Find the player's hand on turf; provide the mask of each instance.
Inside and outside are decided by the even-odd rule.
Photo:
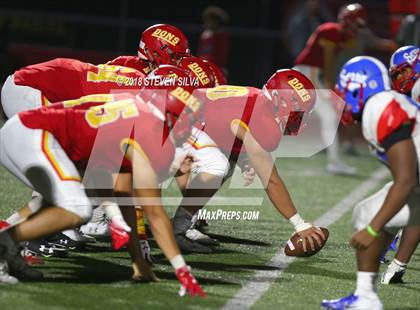
[[[247,164],[246,164],[242,172],[244,180],[244,186],[248,186],[254,182],[255,177],[256,173],[253,167],[251,167]]]
[[[205,292],[202,289],[200,285],[192,274],[189,266],[185,266],[176,270],[176,275],[178,279],[181,284],[181,289],[180,287],[179,294],[180,296],[184,296],[188,292],[189,295],[193,296],[198,295],[202,297],[206,296]]]
[[[375,237],[369,234],[366,229],[364,229],[354,233],[349,243],[354,248],[358,250],[364,250],[368,248],[374,241]]]
[[[325,240],[325,236],[321,229],[319,227],[311,226],[311,227],[304,230],[298,232],[299,235],[302,239],[304,252],[306,252],[309,250],[315,251],[315,242],[320,246],[322,245],[322,241]]]

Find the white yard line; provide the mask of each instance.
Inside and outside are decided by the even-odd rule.
[[[250,309],[264,293],[268,291],[271,286],[282,274],[288,266],[295,259],[284,255],[284,248],[280,248],[266,266],[278,268],[275,270],[265,270],[257,271],[248,281],[244,283],[241,289],[221,308],[222,310],[241,309]],[[387,169],[381,168],[372,173],[368,179],[363,182],[333,207],[315,221],[314,224],[318,226],[327,227],[333,224],[338,220],[359,201],[361,200],[379,185],[389,174]]]

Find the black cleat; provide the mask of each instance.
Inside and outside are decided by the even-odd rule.
[[[74,250],[83,248],[85,245],[85,243],[80,241],[76,241],[70,238],[64,234],[63,233],[59,233],[55,235],[46,239],[48,245],[52,246],[53,247],[66,249],[70,250]]]
[[[67,249],[61,246],[54,246],[56,245],[50,243],[45,239],[37,239],[39,240],[34,240],[26,242],[25,246],[27,250],[34,254],[40,255],[43,257],[67,257]]]

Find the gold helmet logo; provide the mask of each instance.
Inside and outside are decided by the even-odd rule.
[[[180,41],[180,38],[179,38],[173,34],[165,30],[163,30],[159,28],[157,28],[152,34],[152,36],[163,40],[164,41],[172,45],[172,46],[176,46]]]
[[[203,85],[205,85],[209,84],[210,80],[209,78],[203,69],[198,63],[194,62],[190,64],[189,63],[188,67],[195,75]]]
[[[296,78],[294,78],[290,80],[289,79],[288,83],[297,93],[304,103],[305,102],[310,101],[311,97],[309,93],[305,88],[303,84]]]

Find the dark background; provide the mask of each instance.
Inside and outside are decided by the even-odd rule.
[[[293,60],[288,50],[286,34],[286,26],[289,18],[299,7],[300,1],[261,0],[233,1],[196,0],[176,1],[138,1],[133,0],[111,1],[76,1],[10,1],[0,4],[0,77],[2,82],[11,73],[20,67],[58,57],[71,57],[94,63],[103,63],[119,55],[136,54],[140,34],[147,27],[156,23],[171,23],[181,28],[187,34],[193,54],[196,50],[198,38],[203,29],[201,17],[202,11],[209,5],[218,5],[230,14],[230,23],[227,29],[231,36],[231,50],[227,68],[229,72],[229,83],[234,84],[261,86],[276,69],[292,66]],[[370,28],[378,35],[384,37],[391,37],[389,24],[388,1],[382,0],[359,1],[365,5],[368,11]],[[340,6],[351,1],[325,0],[323,4],[334,18]],[[389,55],[375,55],[386,59]]]

